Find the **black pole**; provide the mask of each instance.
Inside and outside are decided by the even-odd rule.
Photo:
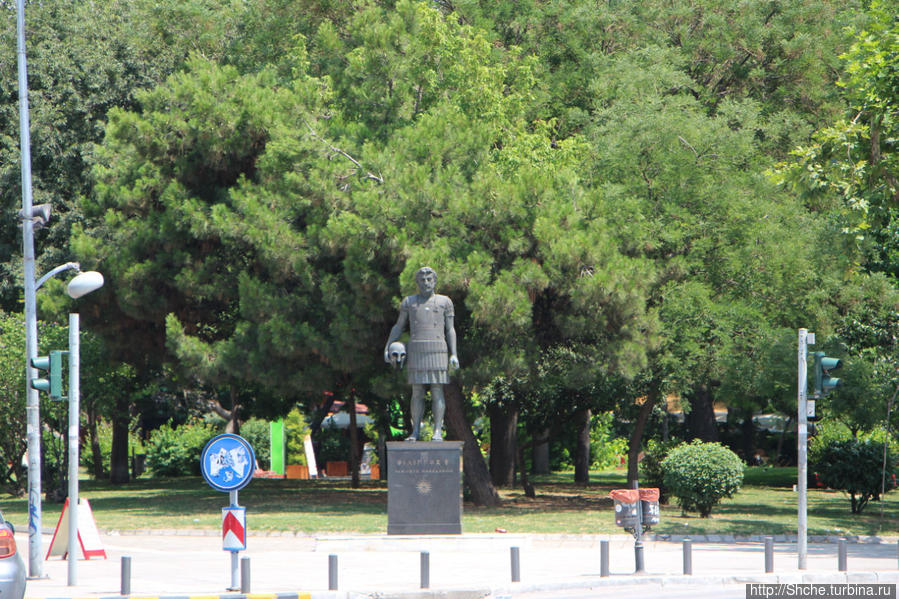
[[[644,558],[644,553],[642,529],[642,502],[638,497],[636,507],[637,523],[635,529],[635,543],[634,547],[635,555],[635,574],[641,574],[645,573]],[[639,482],[635,479],[632,484],[632,488],[639,491]]]
[[[600,540],[600,577],[607,577],[610,575],[609,564],[609,540]]]
[[[510,547],[511,569],[511,582],[520,582],[521,579],[520,574],[520,552],[519,547]]]
[[[683,546],[683,575],[693,575],[692,560],[692,539],[685,539],[682,544]]]
[[[429,566],[429,552],[423,551],[420,554],[420,589],[428,589],[430,585]]]
[[[338,556],[333,554],[329,555],[329,566],[328,571],[329,577],[328,590],[333,591],[338,589]]]
[[[131,595],[131,556],[123,556],[121,559],[121,588],[120,595]]]

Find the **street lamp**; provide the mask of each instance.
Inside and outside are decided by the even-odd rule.
[[[78,480],[79,470],[80,384],[80,332],[79,313],[69,313],[69,402],[68,425],[68,458],[69,462],[68,479],[69,518],[68,525],[68,586],[76,586],[77,576],[78,518],[79,496]],[[104,280],[100,273],[93,271],[80,273],[70,281],[67,287],[67,294],[75,300],[103,286]]]

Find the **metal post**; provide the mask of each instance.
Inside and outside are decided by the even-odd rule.
[[[331,554],[328,558],[328,591],[334,591],[338,590],[338,555]]]
[[[511,582],[520,582],[521,579],[520,574],[520,547],[510,547],[511,567]]]
[[[848,552],[848,544],[846,539],[839,539],[838,544],[838,571],[843,572],[847,572]]]
[[[797,539],[798,561],[798,569],[803,570],[807,568],[807,445],[808,435],[807,412],[807,352],[808,330],[803,328],[798,331],[798,440],[798,532]]]
[[[241,570],[240,593],[246,594],[251,592],[251,583],[250,560],[248,556],[241,559]]]
[[[610,575],[609,562],[609,540],[600,540],[600,577],[607,577]]]
[[[121,588],[120,595],[131,595],[131,556],[122,556],[121,561]]]
[[[420,589],[428,589],[430,585],[429,566],[429,552],[423,551],[420,554]]]
[[[239,577],[240,573],[239,555],[239,551],[231,551],[230,559],[231,583],[227,590],[236,591],[240,589]],[[229,491],[230,507],[239,507],[238,498],[238,491]]]
[[[774,570],[774,554],[773,545],[774,541],[773,537],[765,537],[764,542],[764,547],[765,555],[764,559],[765,571],[767,573],[772,573]]]
[[[692,539],[685,539],[682,544],[683,548],[683,575],[693,575],[692,560]]]
[[[69,390],[68,439],[68,491],[69,511],[68,534],[68,587],[77,585],[78,535],[79,478],[80,376],[80,326],[78,314],[69,314]]]
[[[25,0],[17,0],[17,50],[21,172],[23,228],[24,297],[26,346],[26,427],[28,471],[29,551],[28,550],[29,579],[42,578],[43,556],[41,546],[41,475],[39,397],[38,391],[30,386],[30,381],[37,376],[31,360],[37,356],[37,332],[34,243],[32,214],[33,210],[30,141],[30,123],[28,99],[27,64],[25,48]]]
[[[645,573],[644,558],[642,515],[642,501],[638,498],[636,507],[637,523],[635,529],[635,543],[634,547],[635,555],[635,573],[640,574]],[[639,490],[639,482],[635,480],[632,484],[632,489]]]

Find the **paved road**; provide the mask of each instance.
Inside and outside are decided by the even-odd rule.
[[[665,596],[691,596],[691,586],[721,590],[720,596],[745,596],[745,582],[899,582],[899,564],[896,541],[849,544],[849,573],[838,573],[836,544],[809,544],[808,570],[798,571],[795,545],[783,542],[776,545],[775,572],[764,574],[764,551],[762,542],[693,542],[693,577],[682,575],[683,556],[681,542],[649,541],[645,547],[646,575],[635,577],[633,539],[622,535],[464,535],[441,537],[404,537],[380,535],[338,536],[250,536],[247,550],[239,555],[250,559],[250,591],[254,594],[304,594],[337,599],[364,596],[416,598],[473,599],[480,597],[586,597],[598,594],[611,597],[622,596],[641,582],[647,588],[664,589]],[[56,558],[45,562],[46,579],[29,581],[26,596],[33,599],[107,597],[120,594],[122,556],[132,557],[131,591],[134,596],[213,596],[227,594],[231,583],[230,554],[221,550],[220,536],[145,532],[141,534],[103,533],[100,538],[108,558],[79,561],[77,585],[67,585],[67,562]],[[610,540],[610,577],[600,577],[600,540]],[[329,555],[337,555],[338,592],[328,592]],[[510,547],[519,547],[521,582],[511,582]],[[430,589],[421,591],[421,551],[428,551]],[[19,534],[16,539],[23,551],[27,545],[27,536]],[[45,551],[51,539],[44,537]]]

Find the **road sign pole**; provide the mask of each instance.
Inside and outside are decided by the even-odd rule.
[[[239,576],[239,552],[232,550],[231,552],[231,585],[228,590],[233,591],[240,591]],[[234,490],[229,492],[230,500],[230,507],[235,508],[239,507],[238,500],[238,491]]]

